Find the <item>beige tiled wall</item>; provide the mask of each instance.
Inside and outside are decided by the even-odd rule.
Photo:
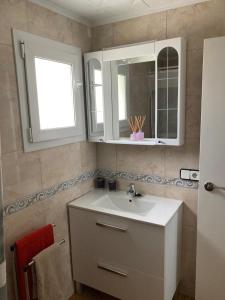
[[[21,134],[19,109],[11,33],[11,28],[15,28],[80,47],[83,51],[96,50],[101,48],[129,43],[180,36],[186,37],[188,42],[187,63],[186,132],[184,147],[174,148],[170,147],[118,146],[105,144],[97,145],[97,167],[115,170],[122,170],[167,176],[178,176],[180,167],[198,168],[200,125],[202,51],[204,38],[225,35],[225,0],[215,0],[192,6],[177,9],[98,27],[92,30],[81,24],[24,0],[0,0],[0,124],[2,147],[4,196],[5,205],[17,199],[31,193],[37,192],[56,183],[63,181],[96,167],[96,145],[85,142],[29,153],[23,153]],[[46,223],[52,222],[56,223],[56,240],[65,237],[68,241],[68,233],[66,207],[67,202],[91,189],[94,184],[90,181],[81,184],[71,190],[58,194],[49,200],[40,202],[5,219],[9,289],[9,300],[15,300],[12,282],[12,262],[8,248],[14,241],[25,233]],[[197,202],[197,191],[175,187],[149,184],[138,183],[137,187],[140,191],[184,200],[185,204],[183,227],[182,275],[181,291],[189,295],[194,295],[195,275],[196,220]],[[67,243],[65,250],[65,264],[68,269],[68,294],[72,293],[72,284]],[[128,183],[121,180],[120,187],[125,189]]]
[[[92,50],[98,50],[102,48],[157,39],[157,40],[182,36],[187,39],[187,78],[186,101],[186,124],[185,145],[181,147],[152,147],[99,144],[97,147],[97,166],[100,168],[108,168],[112,170],[133,171],[131,172],[146,174],[155,174],[164,176],[179,177],[179,171],[181,167],[194,168],[198,168],[199,154],[200,122],[201,100],[202,63],[203,51],[203,40],[206,38],[225,35],[225,0],[212,0],[212,1],[145,16],[129,20],[97,27],[93,29]],[[142,183],[138,183],[137,188],[144,193],[150,193],[184,200],[183,235],[182,264],[182,274],[181,291],[192,296],[194,295],[195,281],[195,269],[197,202],[197,191],[183,188]],[[120,180],[120,188],[126,189],[128,182]]]
[[[78,23],[25,0],[0,0],[0,126],[2,145],[3,179],[4,191],[4,205],[8,204],[29,194],[37,192],[87,171],[96,169],[96,144],[84,142],[28,153],[23,153],[22,146],[21,129],[14,58],[13,54],[11,30],[13,28],[22,30],[62,42],[80,47],[84,52],[90,50],[91,44],[91,30],[86,26]],[[94,184],[90,181],[78,185],[71,190],[58,194],[49,200],[43,201],[5,218],[6,236],[7,267],[9,300],[15,299],[12,281],[12,262],[9,247],[14,241],[29,231],[50,222],[54,222],[57,226],[55,230],[56,239],[66,238],[67,242],[64,248],[65,254],[65,264],[68,270],[68,297],[73,293],[73,287],[71,278],[68,239],[66,207],[67,202],[91,189]]]

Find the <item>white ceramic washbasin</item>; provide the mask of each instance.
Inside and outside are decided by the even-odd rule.
[[[110,194],[106,194],[99,199],[93,202],[92,205],[100,208],[113,210],[116,211],[121,211],[139,215],[144,216],[146,216],[155,205],[155,203],[148,201],[144,198],[140,197],[131,200],[126,196],[120,195],[120,197],[117,196],[117,193],[112,193]]]
[[[130,202],[128,197],[124,191],[110,192],[105,191],[101,190],[94,190],[81,197],[69,203],[69,206],[88,210],[100,212],[106,214],[114,215],[131,219],[139,221],[153,224],[162,226],[166,226],[166,225],[177,211],[182,204],[182,201],[149,195],[145,195],[142,197],[138,197],[134,199]]]

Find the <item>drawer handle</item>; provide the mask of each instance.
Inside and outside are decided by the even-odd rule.
[[[128,273],[120,271],[114,268],[105,266],[106,265],[98,264],[97,267],[102,270],[115,274],[116,274],[123,277],[127,277],[128,275]]]
[[[96,225],[102,227],[103,227],[114,230],[124,232],[128,231],[126,230],[128,229],[124,228],[112,225],[100,222],[96,222]]]

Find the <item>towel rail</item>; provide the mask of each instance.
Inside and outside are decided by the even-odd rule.
[[[18,288],[17,274],[16,267],[16,259],[15,257],[16,253],[15,249],[16,250],[15,244],[14,244],[10,246],[10,249],[12,253],[13,257],[13,268],[14,286],[16,299],[14,300],[18,300],[19,299]],[[24,270],[25,280],[25,284],[26,294],[27,300],[31,300],[30,297],[29,291],[28,276],[28,272],[27,272],[29,267],[32,266],[34,262],[32,261],[26,266],[25,266]],[[65,240],[63,238],[58,244],[60,245],[64,243],[65,243]],[[57,226],[53,223],[51,224],[53,228]]]
[[[32,260],[25,266],[24,271],[25,272],[27,272],[28,268],[32,266],[34,263],[34,261]],[[65,239],[60,240],[62,241],[57,242],[58,245],[61,245],[65,243]]]

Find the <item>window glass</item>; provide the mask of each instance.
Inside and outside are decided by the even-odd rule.
[[[119,115],[119,120],[125,120],[127,119],[127,115],[126,98],[126,76],[122,74],[118,74],[118,97]]]
[[[35,62],[36,82],[37,88],[38,104],[40,124],[40,129],[43,130],[59,128],[63,128],[75,126],[74,102],[73,83],[73,78],[72,74],[73,72],[72,65],[41,58],[35,57]]]
[[[96,125],[100,125],[102,126],[104,121],[103,106],[103,83],[102,74],[101,63],[96,59],[91,59],[89,62],[89,71],[90,91],[90,102],[92,113],[92,130],[95,131],[96,129]]]
[[[98,124],[103,123],[103,99],[102,86],[96,86],[94,87],[95,93],[95,103],[96,117],[96,121]]]
[[[102,76],[101,65],[97,67],[99,67],[99,69],[95,68],[97,69],[94,69],[94,82],[92,83],[96,84],[100,84],[101,86],[102,82]]]

